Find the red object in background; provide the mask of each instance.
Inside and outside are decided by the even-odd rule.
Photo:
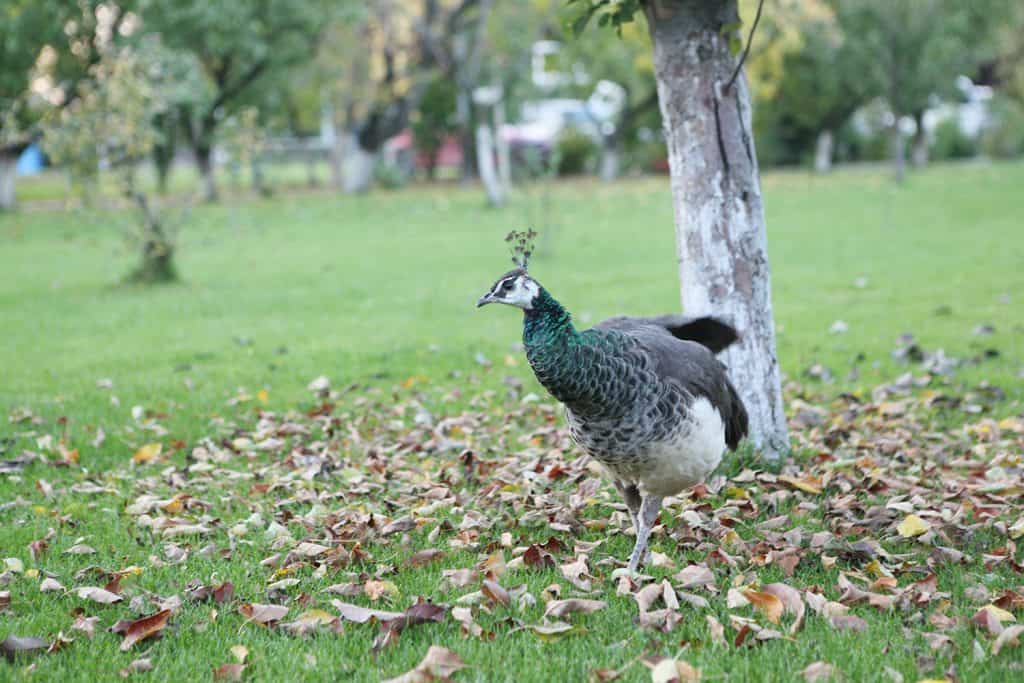
[[[453,134],[445,137],[436,155],[436,168],[444,167],[461,168],[463,156],[460,140]],[[416,146],[411,130],[407,129],[390,139],[384,144],[387,151],[394,154],[413,150]],[[417,170],[427,170],[431,165],[431,159],[426,153],[420,150],[416,150],[415,163]]]

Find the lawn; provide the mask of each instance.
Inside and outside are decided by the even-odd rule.
[[[480,191],[454,187],[417,188],[353,198],[304,193],[190,211],[180,238],[180,284],[147,290],[117,285],[133,261],[117,235],[126,216],[107,210],[27,210],[0,218],[0,414],[0,461],[17,459],[26,449],[43,457],[0,474],[0,555],[20,560],[2,576],[12,604],[0,610],[0,635],[75,638],[59,652],[0,667],[0,678],[108,679],[148,652],[156,680],[188,680],[236,659],[230,647],[247,647],[245,679],[377,680],[408,671],[434,643],[454,650],[467,665],[454,680],[582,680],[615,669],[627,681],[651,678],[640,657],[679,657],[713,680],[795,680],[812,661],[827,661],[850,680],[880,680],[885,665],[912,681],[954,674],[965,680],[1006,680],[1020,661],[1020,649],[991,654],[992,636],[968,621],[989,598],[1023,620],[1020,566],[1020,416],[1024,410],[1024,197],[1024,165],[975,163],[931,168],[894,188],[883,170],[861,167],[820,178],[797,172],[767,174],[764,180],[779,348],[800,451],[783,469],[797,484],[784,485],[748,454],[726,464],[703,498],[682,498],[665,511],[653,546],[673,563],[649,572],[670,581],[689,563],[709,564],[714,588],[690,589],[710,606],[681,605],[675,627],[641,628],[635,597],[621,594],[611,561],[629,552],[617,498],[572,451],[562,428],[517,349],[520,320],[511,310],[475,310],[472,303],[509,265],[502,236],[531,223],[545,231],[531,272],[585,324],[616,313],[661,313],[678,308],[670,203],[665,179],[629,180],[613,186],[579,180],[521,194],[503,211],[484,208]],[[809,610],[805,627],[793,636],[735,596],[773,582],[821,592],[864,620],[867,631],[848,630]],[[332,600],[401,612],[418,597],[470,609],[483,638],[446,612],[441,622],[410,626],[395,642],[371,653],[379,625],[331,622],[304,637],[290,633],[340,615]],[[172,595],[181,598],[162,637],[120,652],[114,621],[156,612]],[[574,625],[568,633],[537,634],[550,584],[567,597],[604,600],[605,609],[557,619]],[[958,364],[949,376],[928,376],[923,366],[893,359],[898,337],[909,332],[929,355],[940,349]],[[75,589],[106,584],[111,575],[76,574],[91,566],[124,573],[119,604],[103,605],[78,597]],[[243,603],[286,605],[290,627],[266,628],[239,614]],[[234,597],[222,604],[196,601],[190,582],[234,584]],[[849,578],[894,603],[881,610],[836,588]],[[907,396],[876,392],[908,371],[930,381]],[[523,566],[522,549],[552,538],[552,566]],[[592,585],[586,592],[560,569],[585,554]],[[509,607],[478,591],[487,572],[513,594]],[[480,571],[466,586],[442,585],[442,570],[476,568]],[[925,534],[902,534],[897,527],[911,511],[928,523]],[[93,639],[72,627],[78,617],[99,616]],[[705,617],[711,613],[724,625],[727,645],[717,644]],[[318,376],[327,376],[334,393],[325,398],[306,388]],[[51,573],[69,591],[39,592],[40,580]],[[329,548],[311,556],[293,549],[302,540]],[[813,548],[810,537],[821,530],[835,535],[829,545]],[[801,555],[792,576],[778,558]],[[952,563],[938,545],[969,554]],[[883,552],[855,544],[866,537],[880,541]],[[720,545],[735,563],[713,560]],[[46,538],[46,549],[31,554],[30,543]]]

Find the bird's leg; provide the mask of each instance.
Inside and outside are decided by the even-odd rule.
[[[615,487],[623,498],[628,510],[635,533],[639,531],[639,522],[638,517],[641,505],[641,499],[638,488],[635,484],[629,484],[617,479],[613,482]]]
[[[647,494],[642,500],[638,518],[639,524],[637,531],[636,543],[630,558],[628,568],[631,573],[635,573],[640,563],[641,559],[645,559],[649,550],[647,545],[649,537],[661,507],[662,497],[651,494]]]

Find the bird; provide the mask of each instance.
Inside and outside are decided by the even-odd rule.
[[[477,308],[490,304],[506,304],[523,310],[523,346],[529,363],[539,383],[565,407],[566,420],[574,442],[604,468],[626,504],[635,532],[635,544],[626,566],[632,575],[651,557],[648,542],[665,497],[676,495],[700,483],[718,466],[727,448],[733,452],[748,431],[748,414],[722,363],[714,355],[739,339],[736,329],[718,318],[669,315],[654,317],[613,317],[581,332],[574,326],[571,315],[526,269],[525,257],[517,268],[503,274],[477,302]]]

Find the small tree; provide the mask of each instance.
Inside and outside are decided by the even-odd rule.
[[[65,165],[76,183],[87,183],[95,179],[102,162],[115,173],[118,190],[137,212],[127,237],[139,254],[139,263],[127,279],[132,282],[151,283],[172,281],[177,277],[174,265],[175,233],[165,212],[138,181],[138,164],[150,157],[161,141],[160,118],[204,91],[197,65],[191,64],[189,55],[167,50],[155,39],[149,38],[134,46],[111,49],[91,69],[89,78],[80,82],[76,96],[68,106],[56,114],[45,130],[44,145],[54,162]],[[187,74],[191,79],[177,80]]]

